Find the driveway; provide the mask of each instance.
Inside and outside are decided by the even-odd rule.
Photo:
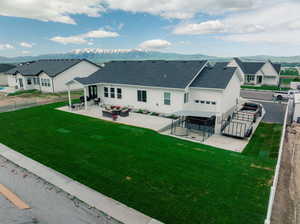
[[[272,123],[276,123],[283,124],[284,120],[285,112],[287,106],[286,104],[274,103],[265,102],[255,101],[256,102],[262,104],[266,112],[266,113],[263,119],[264,122]]]

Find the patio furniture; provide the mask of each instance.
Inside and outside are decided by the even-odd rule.
[[[122,110],[120,111],[120,115],[121,117],[125,117],[129,116],[129,109],[125,109],[127,110]]]
[[[99,98],[95,98],[94,100],[94,104],[97,105],[99,105],[101,101],[101,99]]]
[[[84,108],[84,103],[75,103],[71,105],[71,109],[78,110],[79,110],[83,108]]]
[[[118,117],[119,116],[115,114],[115,116],[113,113],[112,117],[113,121],[116,121]]]
[[[102,113],[103,117],[107,117],[112,118],[113,114],[112,111],[108,110],[102,110]]]

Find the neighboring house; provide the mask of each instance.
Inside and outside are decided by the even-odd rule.
[[[76,77],[85,77],[97,71],[99,67],[93,63],[87,60],[83,59],[52,59],[50,60],[41,60],[23,63],[12,69],[6,72],[8,79],[8,85],[18,90],[28,90],[35,89],[39,90],[43,92],[53,92],[51,93],[67,91],[66,83],[75,78]],[[75,89],[80,86],[74,86],[74,90]]]
[[[227,118],[233,111],[237,105],[240,94],[240,87],[241,81],[236,68],[227,67],[225,63],[218,63],[213,67],[206,61],[166,61],[161,60],[157,61],[113,61],[105,64],[103,68],[86,78],[76,78],[68,85],[81,84],[84,88],[86,97],[90,99],[99,97],[104,104],[126,106],[137,109],[146,109],[150,111],[161,113],[176,114],[176,115],[211,119],[215,127],[215,132],[220,132],[221,120]]]
[[[270,61],[264,62],[244,62],[242,61],[238,58],[234,58],[233,60],[229,62],[227,66],[230,67],[237,67],[242,75],[243,79],[243,84],[246,85],[250,85],[263,86],[261,85],[278,86],[280,83],[280,75],[281,65],[279,64],[275,64]]]
[[[17,67],[11,64],[0,64],[0,86],[7,86],[8,84],[8,78],[6,74],[4,73],[7,71],[15,67]]]

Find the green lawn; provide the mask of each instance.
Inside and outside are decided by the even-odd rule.
[[[252,86],[244,85],[240,87],[243,89],[248,89],[263,90],[268,90],[272,91],[281,90],[288,90],[291,88],[282,88],[275,86]]]
[[[262,224],[266,215],[269,191],[276,161],[272,156],[257,156],[255,147],[250,148],[243,154],[223,150],[162,135],[150,130],[123,125],[116,124],[65,112],[54,110],[54,108],[64,104],[57,103],[6,113],[0,113],[0,122],[2,129],[0,136],[0,142],[7,145],[24,154],[95,189],[100,192],[163,222],[170,224],[241,224]],[[252,138],[250,146],[264,137],[260,135]],[[269,141],[259,143],[258,147],[270,148]],[[276,149],[272,146],[271,152]],[[271,133],[266,131],[266,136]]]
[[[276,159],[278,155],[278,149],[280,142],[281,137],[282,125],[279,124],[275,124],[261,123],[257,129],[253,136],[253,138],[246,147],[243,152],[243,154],[248,155],[264,158],[271,158],[269,157]]]

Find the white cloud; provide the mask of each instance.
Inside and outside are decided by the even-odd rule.
[[[195,14],[200,12],[209,13],[223,12],[230,11],[247,9],[255,7],[256,2],[260,2],[260,0],[202,0],[152,0],[102,0],[107,4],[108,8],[112,9],[116,9],[133,12],[143,12],[161,16],[167,18],[172,18],[185,19],[192,18]]]
[[[208,21],[196,24],[185,24],[177,26],[173,31],[174,34],[182,35],[186,34],[193,35],[201,34],[218,33],[223,32],[225,27],[223,23],[218,20],[214,20],[212,21]]]
[[[119,34],[115,32],[106,31],[102,29],[97,30],[91,31],[90,31],[86,33],[78,35],[66,37],[58,36],[53,37],[49,40],[63,44],[84,44],[86,43],[90,45],[92,42],[88,41],[91,39],[96,38],[114,38],[119,36]]]
[[[152,40],[148,40],[143,42],[138,46],[142,49],[151,50],[159,50],[164,49],[172,45],[171,44],[171,43],[165,40],[158,39],[154,39]]]
[[[84,14],[91,17],[96,17],[110,9],[121,10],[136,13],[136,12],[147,13],[161,16],[167,18],[173,18],[184,19],[191,18],[196,14],[200,12],[205,13],[211,13],[241,10],[252,8],[261,0],[198,0],[121,0],[50,0],[46,1],[38,0],[0,0],[0,15],[5,16],[19,17],[33,19],[71,24],[75,24],[76,23],[71,15]]]
[[[13,46],[9,44],[0,44],[0,50],[13,49],[14,49],[14,46]]]
[[[95,17],[105,10],[101,4],[100,6],[101,0],[45,0],[47,1],[39,0],[0,0],[0,15],[3,16],[21,17],[24,18],[35,19],[43,21],[49,21],[65,23],[69,24],[73,24],[77,23],[69,16],[71,15],[80,14],[84,14],[91,17]]]
[[[215,20],[210,20],[205,22],[197,23],[180,24],[174,28],[172,32],[179,35],[192,35],[215,34],[216,38],[234,42],[244,42],[267,43],[276,43],[297,44],[300,42],[298,39],[300,32],[300,18],[299,14],[300,8],[300,2],[292,0],[283,1],[279,0],[272,0],[274,1],[266,0],[261,4],[251,10],[241,11],[227,14],[223,19]],[[222,35],[218,34],[222,33]]]
[[[32,43],[25,42],[21,42],[18,44],[22,47],[28,48],[32,48],[34,44]]]

